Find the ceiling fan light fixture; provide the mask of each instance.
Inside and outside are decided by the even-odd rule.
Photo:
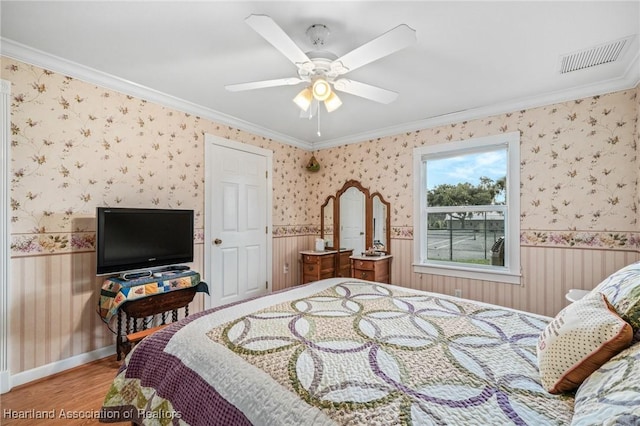
[[[342,102],[339,97],[334,93],[336,92],[331,92],[329,96],[324,102],[326,108],[329,113],[333,112],[334,111],[339,108],[342,104]]]
[[[313,97],[320,101],[325,101],[331,94],[331,88],[329,83],[323,78],[319,78],[314,81],[312,87]]]
[[[313,95],[310,89],[307,87],[297,94],[293,101],[293,102],[297,104],[299,108],[306,112],[309,108],[313,99]]]
[[[316,113],[318,120],[318,136],[320,136],[320,115],[319,102],[323,101],[328,112],[334,111],[342,105],[342,101],[333,91],[344,92],[377,102],[387,104],[398,98],[398,93],[378,87],[339,77],[345,74],[409,46],[417,40],[416,31],[405,24],[401,24],[372,40],[339,57],[334,53],[320,49],[305,53],[284,31],[273,19],[266,15],[253,14],[245,19],[246,23],[297,67],[297,77],[282,78],[229,85],[224,86],[229,91],[240,91],[305,83],[306,87],[292,99],[303,112],[299,116],[311,118]],[[315,24],[308,28],[307,33],[313,45],[319,48],[323,46],[330,29],[324,24]]]

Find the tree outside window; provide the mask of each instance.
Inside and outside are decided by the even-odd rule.
[[[414,169],[418,168],[419,180],[416,186],[419,191],[416,210],[420,228],[417,241],[419,259],[415,262],[418,268],[423,267],[488,271],[493,273],[519,275],[519,242],[519,133],[481,138],[415,149],[414,154]],[[515,213],[517,221],[510,217]]]

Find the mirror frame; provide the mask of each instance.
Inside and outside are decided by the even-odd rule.
[[[333,246],[328,248],[336,250],[340,250],[340,207],[339,202],[340,196],[350,188],[355,187],[365,194],[365,242],[366,248],[373,247],[373,201],[376,196],[387,209],[386,224],[385,253],[390,254],[391,234],[390,223],[391,211],[390,204],[379,191],[370,194],[369,189],[365,188],[358,180],[348,180],[335,195],[329,195],[321,206],[320,229],[320,235],[323,240],[325,236],[325,210],[328,206],[329,202],[333,199]]]
[[[321,237],[324,241],[325,237],[325,209],[328,206],[329,202],[333,200],[332,213],[332,218],[333,236],[332,240],[334,244],[325,248],[330,249],[335,249],[334,245],[336,240],[335,229],[336,219],[335,221],[336,208],[336,204],[335,199],[337,198],[333,195],[330,195],[321,206],[321,214],[320,221],[321,225],[320,232]]]
[[[372,193],[370,197],[371,215],[368,220],[372,229],[371,230],[371,246],[373,246],[373,201],[375,197],[379,198],[381,203],[386,207],[387,214],[386,215],[386,237],[384,242],[385,244],[385,251],[388,255],[390,252],[391,237],[390,220],[391,211],[390,206],[390,202],[386,201],[383,196],[380,192],[376,191],[377,192]]]
[[[334,205],[334,247],[338,250],[340,250],[340,199],[341,195],[349,189],[354,187],[361,191],[364,195],[365,203],[365,250],[372,246],[372,221],[370,220],[372,212],[369,190],[363,186],[358,180],[348,180],[338,192],[337,192]],[[353,255],[360,255],[360,253],[353,253]]]

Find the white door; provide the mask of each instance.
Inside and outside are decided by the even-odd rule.
[[[272,155],[271,151],[206,135],[205,195],[205,272],[210,292],[209,300],[205,304],[206,308],[234,302],[265,294],[270,290],[271,270],[271,161]]]
[[[365,195],[358,188],[350,187],[340,196],[340,248],[353,249],[353,255],[360,255],[365,249]]]

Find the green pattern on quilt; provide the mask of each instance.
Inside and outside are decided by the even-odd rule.
[[[636,285],[628,294],[626,298],[620,303],[620,309],[625,312],[625,316],[630,324],[634,330],[640,330],[640,285]]]
[[[299,396],[307,403],[320,409],[339,424],[400,425],[423,424],[470,424],[481,419],[497,424],[561,425],[570,423],[574,400],[571,395],[552,396],[541,387],[536,359],[536,341],[548,321],[526,313],[431,295],[421,295],[371,283],[347,281],[302,299],[277,304],[209,330],[209,338],[224,345],[247,362],[268,374],[280,385]]]
[[[173,419],[169,416],[165,416],[162,414],[166,413],[171,412],[171,406],[168,401],[163,399],[158,405],[151,410],[152,415],[150,417],[157,421],[161,426],[165,426],[173,423]]]
[[[140,379],[126,378],[126,370],[121,370],[112,383],[103,403],[103,407],[127,407],[127,409],[120,413],[120,421],[124,420],[133,421],[139,412],[146,412],[144,422],[144,424],[165,425],[176,423],[182,425],[187,425],[179,417],[171,414],[176,412],[171,403],[167,400],[158,396],[157,391],[150,387],[141,386]]]
[[[572,422],[572,426],[618,425],[640,425],[640,362],[640,343],[636,343],[614,357],[587,378],[576,392],[575,407],[575,412]]]
[[[603,293],[611,304],[622,318],[631,325],[635,332],[640,330],[640,262],[636,262],[621,269],[612,274],[600,283],[593,291]]]

